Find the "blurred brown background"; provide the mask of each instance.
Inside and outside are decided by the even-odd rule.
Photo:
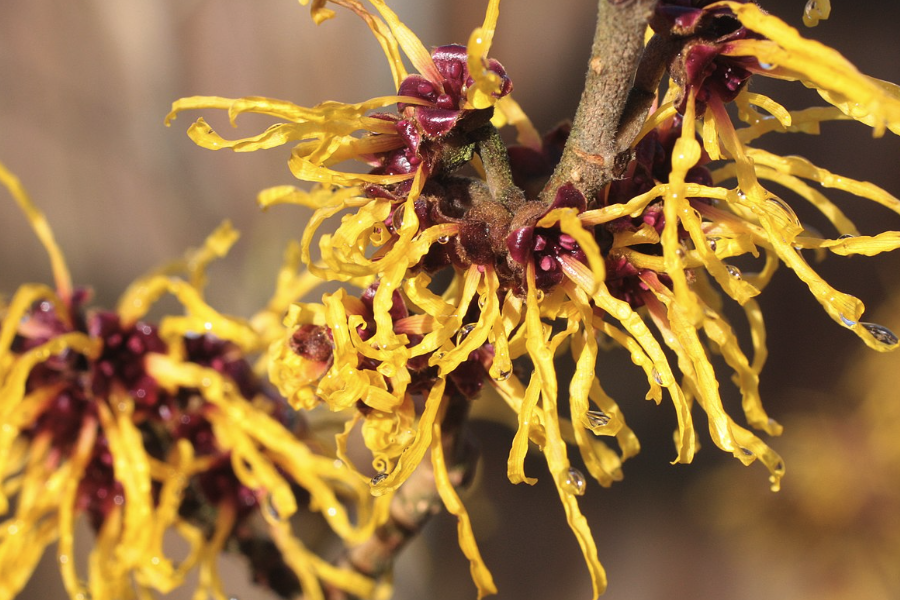
[[[184,114],[168,129],[161,124],[173,99],[198,94],[229,96],[264,95],[310,105],[328,99],[354,102],[393,92],[384,57],[363,24],[347,13],[317,28],[295,0],[86,0],[75,1],[1,0],[0,5],[0,158],[21,180],[47,214],[78,283],[94,286],[99,304],[110,306],[132,278],[198,244],[223,218],[231,218],[244,237],[229,257],[212,268],[210,298],[222,310],[248,316],[268,296],[286,239],[299,236],[308,215],[285,207],[264,215],[255,206],[255,194],[264,187],[291,182],[285,148],[248,154],[199,150],[183,133],[196,114]],[[866,543],[874,530],[899,530],[900,501],[881,512],[875,528],[858,528],[853,520],[816,528],[796,546],[790,490],[805,477],[795,469],[791,453],[835,446],[835,424],[853,414],[871,386],[873,373],[899,385],[883,385],[885,406],[900,405],[900,356],[866,354],[871,368],[863,378],[845,372],[864,345],[829,320],[793,275],[783,268],[762,298],[769,330],[771,356],[763,377],[764,400],[771,415],[784,423],[804,414],[803,437],[794,437],[791,427],[773,446],[784,453],[789,468],[782,495],[770,495],[762,467],[746,469],[708,444],[692,467],[670,466],[673,411],[642,401],[644,386],[619,374],[631,370],[626,356],[604,356],[604,385],[618,399],[645,449],[626,466],[626,479],[608,491],[591,484],[583,501],[611,582],[608,599],[821,598],[824,583],[841,598],[900,598],[890,567],[900,568],[900,549],[895,542]],[[534,489],[505,482],[505,460],[512,433],[492,424],[477,425],[485,450],[479,485],[467,498],[486,561],[493,568],[502,599],[588,598],[590,586],[577,547],[546,476]],[[505,0],[492,54],[505,65],[515,85],[515,96],[542,131],[574,113],[593,27],[594,1]],[[897,3],[881,0],[858,3],[836,0],[832,19],[805,33],[835,46],[866,73],[900,82]],[[896,136],[874,141],[867,127],[836,123],[820,138],[775,136],[769,148],[804,155],[839,173],[873,181],[900,195],[900,145]],[[455,522],[444,515],[404,556],[397,575],[398,600],[474,598],[465,561],[455,545]],[[484,0],[393,0],[391,5],[428,46],[464,41],[483,17]],[[9,294],[23,281],[50,281],[46,257],[6,194],[0,204],[0,292]],[[897,255],[870,259],[833,257],[819,269],[837,287],[860,296],[873,310],[899,291]],[[836,469],[811,488],[829,490],[839,506],[854,484],[850,471],[872,469],[879,463],[866,443],[866,424],[848,445],[859,451],[845,469]],[[863,201],[838,197],[865,234],[900,227],[900,216]],[[55,600],[64,596],[52,558],[22,598]],[[873,588],[841,583],[841,565],[887,565]],[[733,518],[722,528],[722,504],[749,515],[764,502],[768,514],[787,514],[783,528]],[[816,99],[800,86],[779,85],[772,94],[790,108],[799,108]],[[800,27],[803,0],[762,3],[790,23]],[[267,597],[242,585],[240,570],[229,568],[228,576],[241,600]],[[891,492],[900,489],[900,471],[871,475]],[[802,209],[797,212],[828,232],[820,218]],[[241,131],[258,131],[262,122],[247,118]],[[888,323],[896,313],[896,304],[877,318]],[[737,409],[734,392],[724,383],[726,400]],[[841,563],[841,551],[863,554]],[[226,134],[224,120],[205,115]],[[540,478],[544,471],[536,460],[530,471]],[[825,560],[817,548],[839,556]],[[785,559],[784,547],[799,548]],[[757,91],[774,89],[758,82]]]

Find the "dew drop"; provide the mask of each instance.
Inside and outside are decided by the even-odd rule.
[[[607,425],[611,417],[601,410],[589,410],[586,414],[589,423],[592,428],[603,427]]]
[[[653,379],[657,384],[662,386],[663,384],[663,379],[659,371],[654,367],[651,372]]]
[[[731,277],[737,280],[742,280],[742,274],[740,270],[736,267],[732,265],[726,265],[726,269]]]
[[[436,239],[438,243],[444,245],[442,244],[447,244],[450,240],[450,236],[444,235],[441,236]]]
[[[477,324],[471,323],[463,325],[460,329],[456,337],[456,342],[457,346],[461,344],[465,339],[477,326]]]
[[[753,452],[749,449],[744,447],[740,447],[741,452],[745,455],[748,456],[753,456]]]
[[[801,228],[801,223],[795,212],[782,200],[778,196],[771,195],[767,198],[767,202],[775,206],[786,215],[793,225]]]
[[[487,296],[479,296],[477,303],[479,309],[483,309],[486,304],[487,300]]]
[[[374,476],[371,480],[371,484],[373,485],[377,485],[387,479],[388,475],[387,473],[382,472]]]
[[[803,23],[808,27],[813,27],[817,26],[820,20],[827,19],[830,15],[830,7],[829,3],[824,3],[824,5],[820,7],[818,0],[809,0],[806,4],[803,15]]]
[[[538,301],[539,302],[543,301],[545,295],[543,290],[538,289],[535,294],[537,302]]]
[[[510,378],[512,371],[510,370],[499,370],[492,377],[494,380],[500,382],[508,380]]]
[[[898,336],[885,326],[873,323],[864,322],[860,324],[879,342],[888,346],[893,346],[898,344]]]
[[[717,241],[721,238],[715,237],[711,237],[707,239],[708,244],[710,248],[713,252],[716,252],[717,248]]]
[[[854,327],[857,323],[857,322],[850,319],[849,319],[842,314],[840,314],[839,317],[842,322],[846,327],[850,328]]]
[[[852,234],[843,234],[837,237],[838,240],[843,240],[850,239],[856,237],[858,237]]]
[[[561,486],[564,491],[577,496],[583,496],[586,489],[586,480],[583,474],[577,469],[570,467],[564,475]]]
[[[69,561],[69,556],[65,554],[60,554],[58,557],[58,562],[63,565],[67,564]]]
[[[678,258],[683,259],[686,257],[686,253],[684,249],[680,247],[676,249],[676,254]]]
[[[281,521],[282,518],[279,512],[275,506],[271,495],[268,494],[262,498],[261,506],[265,513],[268,517],[275,521]]]

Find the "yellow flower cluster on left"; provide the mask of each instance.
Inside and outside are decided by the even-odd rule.
[[[204,271],[209,260],[225,254],[238,235],[227,223],[183,259],[138,280],[123,295],[117,311],[84,310],[87,292],[73,286],[64,260],[42,213],[34,206],[15,176],[0,164],[0,181],[21,207],[50,256],[57,288],[26,283],[0,309],[0,549],[0,599],[13,599],[27,583],[40,557],[54,542],[65,587],[73,599],[116,600],[154,597],[180,586],[195,572],[198,581],[195,597],[228,598],[217,573],[217,561],[226,544],[252,519],[264,524],[264,536],[273,542],[306,598],[324,598],[324,588],[339,589],[363,598],[374,594],[375,581],[337,568],[305,546],[289,525],[288,517],[302,509],[316,511],[347,544],[366,540],[385,518],[385,503],[371,500],[367,486],[332,456],[323,455],[291,426],[287,408],[252,370],[247,358],[266,346],[277,332],[271,328],[290,302],[310,289],[311,278],[296,271],[296,250],[283,269],[276,292],[268,308],[249,321],[220,314],[203,299]],[[77,571],[74,538],[78,519],[87,519],[95,535],[85,574]],[[162,317],[157,326],[144,318],[161,295],[172,294],[185,309],[185,314]],[[173,531],[191,548],[186,556],[176,560],[166,554],[162,540]],[[294,490],[303,489],[310,499],[301,499]]]

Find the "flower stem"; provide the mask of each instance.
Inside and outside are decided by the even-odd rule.
[[[390,516],[387,523],[380,527],[371,538],[359,545],[349,549],[338,562],[338,566],[351,568],[357,572],[377,580],[389,573],[400,551],[421,532],[431,517],[442,510],[443,504],[435,483],[434,471],[430,460],[424,460],[398,490],[391,501]],[[477,447],[465,429],[459,429],[458,424],[448,423],[450,430],[443,433],[442,443],[446,456],[454,458],[454,464],[449,470],[450,481],[456,489],[466,487],[472,478],[478,457]],[[327,600],[357,600],[344,592],[333,588],[328,590]]]
[[[477,132],[479,136],[477,150],[484,166],[486,181],[492,198],[508,208],[524,200],[524,193],[514,184],[509,159],[507,148],[498,131],[493,125],[487,125]]]
[[[610,181],[622,174],[631,157],[630,144],[639,131],[653,100],[653,91],[663,72],[665,63],[658,55],[665,54],[664,49],[644,54],[643,41],[648,21],[656,4],[656,0],[599,0],[598,19],[582,97],[560,162],[541,194],[542,201],[552,202],[558,187],[571,182],[591,202]],[[642,56],[647,59],[642,66]]]

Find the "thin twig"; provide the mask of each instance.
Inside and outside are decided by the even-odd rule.
[[[649,91],[655,76],[657,81],[662,72],[655,64],[642,69],[639,85],[631,92],[643,53],[644,32],[657,0],[599,0],[597,25],[583,93],[562,158],[541,195],[545,202],[553,201],[557,188],[571,182],[591,201],[612,180],[621,175],[630,158],[630,143],[638,132],[652,101]]]
[[[348,550],[337,565],[345,567],[377,580],[390,573],[400,551],[420,533],[431,517],[442,510],[443,504],[436,486],[431,460],[427,456],[397,491],[391,502],[390,516],[388,522],[377,530],[373,536],[363,543]],[[465,487],[471,480],[478,457],[474,441],[465,431],[454,427],[444,432],[442,441],[446,456],[454,458],[454,465],[449,470],[450,481],[455,488]],[[356,600],[343,591],[330,588],[327,596],[328,600]]]

